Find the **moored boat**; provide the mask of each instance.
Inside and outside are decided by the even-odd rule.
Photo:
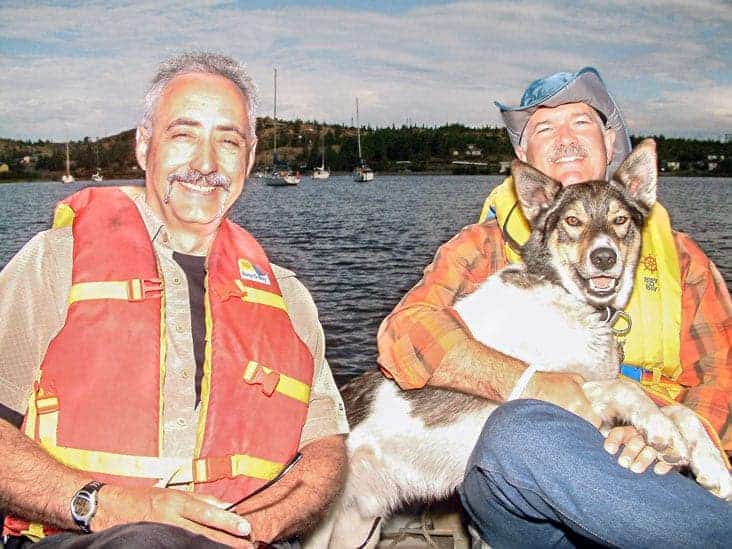
[[[365,162],[362,155],[362,152],[360,136],[360,129],[359,106],[358,97],[356,97],[356,109],[358,156],[359,160],[359,165],[354,169],[353,176],[354,181],[359,182],[366,182],[373,181],[375,176],[374,172]]]
[[[275,67],[274,72],[274,85],[273,132],[274,137],[273,152],[273,163],[271,171],[263,177],[264,181],[267,186],[296,186],[300,181],[299,173],[293,173],[289,168],[286,163],[279,162],[277,156],[277,70]]]
[[[61,179],[63,183],[67,184],[69,183],[73,183],[75,180],[74,176],[70,172],[70,165],[69,144],[67,140],[66,145],[66,173],[62,175]]]
[[[318,180],[327,180],[330,176],[330,171],[325,168],[325,156],[324,139],[321,133],[321,156],[322,160],[321,162],[321,166],[315,167],[313,171],[312,178]]]

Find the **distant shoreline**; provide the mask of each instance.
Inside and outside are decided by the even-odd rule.
[[[379,171],[375,175],[392,176],[419,177],[450,176],[451,177],[505,177],[509,174],[457,174],[446,171],[431,171],[415,172],[393,171]],[[728,174],[724,173],[694,172],[659,172],[659,177],[667,177],[671,178],[680,177],[721,178],[732,178],[732,173]],[[63,183],[59,178],[38,178],[6,179],[0,179],[0,184],[38,183],[42,182],[47,183]],[[105,177],[105,182],[112,181],[139,181],[145,179],[138,177],[129,177],[109,175]],[[350,176],[352,172],[331,172],[331,176]],[[77,179],[74,183],[86,182],[93,183],[93,181],[86,179]],[[300,173],[302,179],[310,179],[310,175]],[[250,177],[249,181],[256,181],[257,177]]]

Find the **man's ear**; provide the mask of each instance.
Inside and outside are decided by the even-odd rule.
[[[519,160],[513,160],[511,167],[512,175],[517,195],[523,211],[526,218],[532,226],[541,212],[551,204],[562,187],[561,183],[549,177],[526,163]]]
[[[150,139],[150,136],[145,128],[141,126],[138,126],[136,132],[136,142],[135,151],[138,164],[144,172],[146,169],[146,162]]]
[[[607,164],[610,165],[613,156],[614,150],[614,145],[617,135],[615,129],[611,128],[606,128],[603,133],[604,145],[605,143],[607,158]]]
[[[649,138],[642,141],[628,156],[613,176],[613,180],[624,186],[627,196],[648,210],[652,207],[656,200],[657,190],[657,164],[656,145],[654,140]]]
[[[250,148],[248,156],[248,163],[244,179],[247,179],[254,165],[256,156],[256,148],[258,141],[255,137],[251,143],[249,148]]]
[[[515,146],[514,149],[517,158],[523,162],[527,162],[527,157],[525,149],[519,146]]]

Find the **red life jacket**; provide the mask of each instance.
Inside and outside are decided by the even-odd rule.
[[[22,429],[57,459],[100,480],[125,485],[157,485],[192,483],[193,489],[229,502],[237,501],[278,474],[296,452],[307,413],[314,359],[291,325],[277,281],[264,251],[249,233],[226,219],[222,222],[207,259],[206,293],[206,347],[195,455],[187,459],[162,457],[162,420],[166,341],[162,287],[149,235],[134,203],[123,191],[113,188],[88,188],[73,195],[58,205],[53,227],[73,225],[73,280],[66,322],[47,350]],[[28,531],[27,522],[11,518],[6,521],[6,534]]]

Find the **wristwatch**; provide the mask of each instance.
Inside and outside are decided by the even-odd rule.
[[[90,523],[97,511],[97,506],[98,492],[104,484],[97,481],[92,481],[81,488],[71,499],[70,508],[72,518],[77,526],[85,533],[90,533]]]

